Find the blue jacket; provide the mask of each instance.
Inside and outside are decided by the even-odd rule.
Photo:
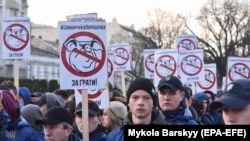
[[[70,136],[70,137],[69,141],[82,141],[82,139],[78,137],[75,133],[72,133]]]
[[[165,116],[165,118],[168,123],[168,125],[199,125],[193,118],[191,115],[185,115],[185,109],[183,110],[178,110],[174,111],[164,112],[163,113]]]
[[[3,141],[15,141],[14,137],[11,136],[11,135],[5,128],[0,121],[0,140]]]
[[[102,125],[98,125],[97,129],[89,134],[89,141],[106,141],[107,133],[106,134],[105,130]],[[73,130],[75,135],[78,135],[76,136],[83,140],[82,135],[82,133],[80,133],[75,124],[74,122],[73,126]]]
[[[107,133],[105,133],[103,128],[100,124],[97,129],[89,134],[89,138],[90,136],[89,141],[106,141]]]
[[[20,117],[15,120],[7,129],[16,140],[17,141],[45,141],[44,135],[40,132],[37,130],[36,130],[30,126],[24,118],[20,116]]]
[[[214,111],[207,110],[204,115],[204,116],[201,117],[201,120],[204,124],[209,125],[224,125],[224,121],[221,113]]]
[[[179,108],[173,111],[162,111],[165,117],[166,122],[167,120],[168,125],[198,125],[200,124],[196,122],[193,117],[190,111],[187,107],[186,104],[185,99],[183,99],[180,103],[179,107],[177,107]]]
[[[118,128],[111,131],[107,136],[107,137],[106,141],[124,141],[124,126],[122,126]]]

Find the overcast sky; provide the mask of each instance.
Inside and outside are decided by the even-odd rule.
[[[159,8],[165,11],[169,11],[189,15],[193,15],[198,12],[200,8],[207,0],[123,0],[125,1],[119,0],[28,0],[29,7],[28,10],[28,16],[33,23],[48,25],[57,26],[58,21],[66,21],[66,16],[76,14],[93,13],[97,13],[98,18],[104,18],[107,22],[111,22],[115,16],[118,22],[118,23],[129,26],[129,25],[134,24],[135,28],[138,28],[146,25],[148,21],[147,20],[147,12],[152,11],[157,8]]]

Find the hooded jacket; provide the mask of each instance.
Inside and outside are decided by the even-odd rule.
[[[200,117],[201,122],[205,124],[206,125],[210,125],[219,124],[223,125],[224,123],[223,119],[221,114],[217,112],[213,112],[208,109],[210,108],[208,108],[210,103],[209,102],[209,98],[206,93],[202,92],[199,92],[193,95],[193,99],[198,100],[202,102],[204,100],[206,100],[208,104],[207,109],[205,109],[205,113]]]
[[[40,126],[42,125],[37,124],[36,121],[37,120],[41,118],[42,118],[42,112],[41,112],[39,107],[37,105],[31,104],[27,104],[29,105],[25,105],[21,110],[21,116],[25,118],[25,119],[31,126],[32,127],[37,130],[40,131],[42,127]]]
[[[31,94],[29,88],[25,87],[19,87],[19,95],[23,98],[24,104],[23,106],[31,103],[30,98],[31,100]]]
[[[44,135],[37,131],[29,125],[29,124],[24,118],[20,116],[20,117],[15,120],[14,123],[11,124],[7,129],[14,138],[18,141],[44,141],[45,139],[44,140]]]

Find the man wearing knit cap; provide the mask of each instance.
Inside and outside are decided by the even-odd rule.
[[[33,135],[36,136],[37,140],[38,141],[43,141],[44,139],[43,128],[41,124],[36,124],[36,120],[39,120],[37,119],[42,118],[42,114],[39,108],[39,106],[32,104],[28,104],[24,106],[23,106],[21,110],[21,115],[29,124],[34,130]]]
[[[148,125],[153,124],[158,125],[156,124],[162,125],[167,124],[165,120],[164,121],[164,116],[161,111],[156,108],[157,106],[156,93],[155,88],[153,84],[149,79],[140,77],[140,78],[135,79],[129,86],[128,90],[127,91],[127,99],[129,111],[126,117],[125,116],[124,124],[129,125]],[[124,140],[124,132],[123,127],[120,127],[110,132],[107,137],[107,141],[113,141]]]
[[[198,124],[193,118],[191,112],[187,112],[186,110],[189,110],[186,103],[185,94],[182,82],[177,77],[172,75],[169,75],[160,79],[158,86],[158,95],[159,107],[162,111],[165,116],[165,120],[171,125],[198,125]]]
[[[68,110],[64,108],[59,106],[55,106],[55,107],[50,108],[43,118],[38,119],[36,122],[38,124],[43,124],[44,128],[44,132],[45,138],[46,141],[82,141],[81,139],[76,136],[73,132],[72,123],[73,125],[73,120],[74,120],[72,115]]]
[[[129,87],[127,91],[127,98],[128,106],[130,111],[125,119],[125,124],[162,124],[166,123],[163,119],[162,113],[156,109],[157,105],[156,95],[156,91],[154,86],[152,82],[149,79],[140,77],[136,79],[129,85]]]
[[[112,101],[110,102],[110,106],[109,108],[105,108],[103,111],[102,120],[102,125],[110,131],[111,131],[119,127],[123,124],[123,121],[127,114],[127,107],[122,103],[118,101]]]

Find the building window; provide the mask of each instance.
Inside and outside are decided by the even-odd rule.
[[[41,72],[40,74],[40,68],[41,67],[37,66],[37,78],[40,79],[41,75],[40,76]]]

